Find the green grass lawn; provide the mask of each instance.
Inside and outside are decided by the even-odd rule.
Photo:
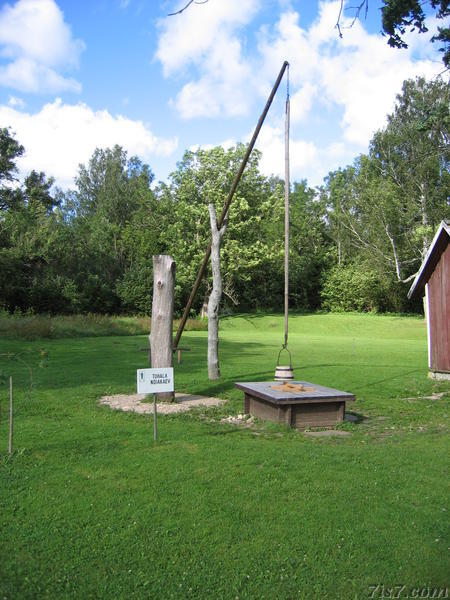
[[[220,408],[158,418],[159,443],[153,444],[152,417],[115,412],[97,404],[103,394],[135,392],[135,369],[146,366],[146,336],[114,336],[29,341],[0,339],[0,354],[26,347],[31,362],[41,346],[49,352],[48,368],[33,370],[34,390],[27,399],[27,375],[20,363],[3,361],[0,366],[14,374],[16,402],[15,453],[7,457],[7,385],[0,389],[2,416],[0,427],[0,598],[284,598],[379,598],[394,586],[399,598],[427,588],[443,597],[449,582],[447,406],[449,385],[428,380],[426,330],[423,320],[412,316],[330,315],[294,315],[290,320],[290,339],[295,378],[353,392],[358,400],[349,407],[359,421],[337,426],[352,433],[346,437],[314,438],[272,423],[258,422],[252,430],[219,422],[223,416],[242,412],[242,393],[234,389],[234,382],[272,379],[283,336],[283,316],[275,315],[230,317],[221,321],[220,353],[222,377],[219,382],[208,382],[206,363],[207,332],[190,330],[183,335],[182,345],[191,348],[175,368],[176,390],[227,398],[227,404]],[[445,391],[439,399],[424,398]]]

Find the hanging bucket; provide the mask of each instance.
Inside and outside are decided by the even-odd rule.
[[[294,377],[292,365],[291,355],[288,349],[284,345],[281,349],[278,356],[274,379],[276,381],[293,381]],[[279,365],[280,360],[280,356],[284,349],[289,355],[289,365]]]

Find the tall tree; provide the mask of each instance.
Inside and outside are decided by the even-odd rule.
[[[87,165],[80,165],[75,192],[68,199],[68,215],[74,235],[75,247],[72,254],[70,270],[75,274],[76,287],[83,291],[82,309],[101,312],[119,312],[124,306],[129,310],[145,311],[149,309],[148,299],[151,295],[152,285],[148,275],[151,268],[151,257],[155,252],[153,248],[149,252],[144,265],[146,276],[141,280],[139,271],[142,254],[139,249],[141,243],[148,248],[146,240],[155,234],[143,231],[137,215],[145,221],[145,213],[154,198],[150,185],[154,177],[148,166],[143,164],[137,157],[128,158],[127,153],[119,145],[111,149],[96,149]]]
[[[22,192],[24,200],[29,207],[36,206],[42,206],[47,213],[49,213],[57,206],[61,205],[61,199],[56,197],[50,192],[55,180],[51,177],[49,178],[42,172],[37,172],[33,170],[24,180],[23,192]]]
[[[389,45],[396,48],[407,48],[408,45],[403,37],[408,27],[410,31],[417,31],[420,33],[426,33],[428,29],[426,25],[426,15],[423,9],[424,2],[417,0],[384,0],[384,5],[382,8],[382,27],[385,34],[389,36],[388,41]],[[450,58],[450,30],[448,26],[438,27],[438,33],[431,38],[431,42],[439,42],[442,46],[438,49],[443,55],[443,61],[446,67],[449,68]],[[431,0],[427,3],[435,10],[435,17],[440,20],[449,18],[450,13],[448,0]]]
[[[281,269],[284,248],[273,243],[274,224],[281,223],[282,209],[282,186],[261,175],[258,168],[260,153],[253,151],[230,208],[227,238],[223,248],[222,257],[225,299],[230,297],[240,302],[241,307],[258,307],[263,302],[271,302],[273,298],[273,275],[276,266]],[[246,149],[242,144],[227,150],[220,147],[211,149],[186,152],[176,171],[171,174],[169,184],[162,184],[158,191],[159,201],[165,203],[169,218],[166,231],[167,251],[174,255],[177,263],[176,304],[178,309],[183,307],[188,297],[199,266],[210,238],[208,204],[212,201],[217,211],[221,211],[235,175]],[[205,279],[203,295],[211,289],[211,279]],[[203,299],[199,294],[195,308],[200,308]]]
[[[306,180],[294,183],[290,196],[290,260],[289,275],[290,281],[290,307],[309,310],[319,308],[320,303],[321,273],[329,261],[331,240],[326,227],[326,206],[324,200],[317,191],[308,187]]]
[[[417,256],[418,263],[424,258],[434,231],[441,219],[448,216],[449,153],[450,117],[450,91],[448,85],[439,79],[428,82],[422,78],[404,81],[402,94],[397,97],[397,102],[394,112],[388,116],[388,125],[374,135],[370,148],[370,155],[379,174],[396,187],[403,200],[402,210],[406,228],[404,233],[414,241],[419,252]]]
[[[24,148],[14,137],[9,128],[0,128],[0,210],[3,211],[11,207],[16,203],[20,201],[20,194],[16,188],[10,186],[10,184],[17,180],[16,174],[18,171],[16,161],[24,152]]]
[[[350,166],[330,173],[324,178],[325,184],[320,190],[322,201],[324,202],[327,217],[328,233],[334,245],[334,252],[336,256],[338,268],[342,265],[352,253],[351,235],[348,226],[348,216],[354,212],[354,183],[356,175],[355,166]]]
[[[380,296],[390,296],[395,299],[393,309],[398,309],[406,302],[401,297],[402,284],[412,281],[428,248],[434,231],[441,220],[450,216],[448,199],[449,177],[449,87],[438,79],[431,82],[420,79],[405,82],[394,111],[388,118],[386,127],[375,134],[371,142],[369,156],[360,156],[353,165],[330,175],[324,190],[327,198],[329,231],[332,238],[340,244],[345,240],[346,253],[339,252],[337,262],[348,271],[341,279],[345,276],[354,283],[353,289],[363,288],[364,274],[375,274],[382,288],[372,287],[377,297],[359,293],[361,304],[383,308],[390,304]],[[326,286],[327,302],[338,306],[339,302],[334,292],[339,275],[330,273],[336,279]]]

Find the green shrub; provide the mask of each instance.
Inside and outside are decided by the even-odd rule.
[[[121,302],[121,307],[124,312],[132,312],[144,315],[150,313],[151,309],[151,304],[153,284],[153,269],[151,261],[143,264],[136,264],[129,267],[125,272],[123,276],[116,284],[115,290]]]
[[[322,304],[322,308],[334,312],[341,312],[358,311],[373,312],[384,310],[383,301],[383,295],[384,287],[376,273],[364,267],[364,265],[359,266],[353,265],[349,265],[341,267],[335,267],[328,272],[324,281],[321,294]]]

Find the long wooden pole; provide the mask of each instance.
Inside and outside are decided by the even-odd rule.
[[[289,299],[289,254],[290,250],[289,241],[289,205],[290,183],[289,147],[290,110],[289,88],[288,87],[286,103],[285,128],[285,276],[284,299],[285,323],[285,329],[284,346],[287,347],[288,337],[288,321]],[[288,72],[288,79],[289,77],[289,70]]]
[[[285,60],[258,122],[240,167],[234,179],[223,209],[217,223],[218,228],[221,228],[226,215],[228,211],[233,197],[249,158],[275,95],[287,67],[289,63]],[[192,305],[205,272],[211,252],[211,242],[209,244],[199,270],[177,331],[173,346],[177,348],[180,339]]]

